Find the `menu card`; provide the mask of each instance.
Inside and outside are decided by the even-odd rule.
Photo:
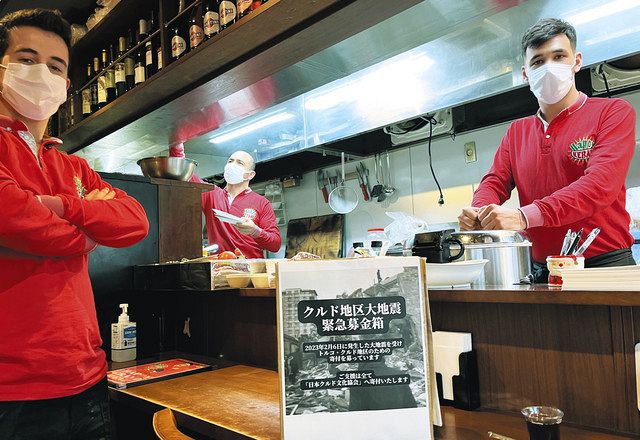
[[[211,369],[210,365],[195,362],[183,359],[172,359],[168,360],[108,371],[107,376],[109,386],[119,389],[135,386],[171,378],[192,374]]]

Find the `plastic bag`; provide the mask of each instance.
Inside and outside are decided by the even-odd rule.
[[[640,187],[634,187],[626,189],[626,208],[629,213],[631,218],[631,223],[630,228],[633,232],[633,230],[640,231]]]
[[[414,238],[415,234],[429,231],[429,226],[425,221],[402,212],[386,212],[386,215],[393,219],[392,223],[385,227],[385,232],[392,245],[398,243],[404,243],[405,240]]]

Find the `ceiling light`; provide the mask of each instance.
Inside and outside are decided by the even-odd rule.
[[[260,119],[254,122],[249,123],[215,136],[208,141],[212,143],[218,144],[237,138],[249,133],[268,126],[291,119],[295,116],[293,113],[287,112],[280,112]]]

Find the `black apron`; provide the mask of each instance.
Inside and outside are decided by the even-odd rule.
[[[636,265],[631,249],[627,248],[604,253],[585,260],[585,268],[604,267],[627,266]],[[546,263],[540,263],[533,261],[533,273],[534,283],[547,283],[549,274]]]

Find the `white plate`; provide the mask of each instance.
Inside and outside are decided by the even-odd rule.
[[[479,260],[472,260],[448,263],[427,263],[427,288],[440,287],[458,287],[461,285],[468,285],[476,280],[481,276],[485,265],[490,260],[484,259]]]
[[[223,222],[229,223],[234,225],[240,222],[242,220],[238,217],[223,211],[215,209],[212,209],[217,219]]]

